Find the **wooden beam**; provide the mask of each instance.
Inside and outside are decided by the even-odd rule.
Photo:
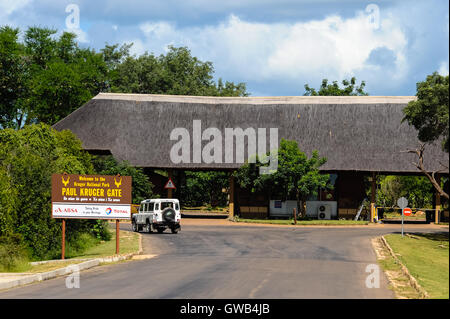
[[[234,177],[232,173],[230,173],[229,180],[229,218],[234,217]]]
[[[375,207],[376,189],[376,177],[375,172],[372,172],[371,191],[371,197],[370,216],[370,222],[374,222],[375,216]]]

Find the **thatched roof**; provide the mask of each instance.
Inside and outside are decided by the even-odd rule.
[[[221,164],[189,163],[173,164],[170,159],[170,150],[176,142],[170,140],[169,135],[173,128],[184,127],[192,134],[193,120],[202,120],[202,130],[211,127],[216,127],[222,132],[227,128],[278,128],[278,138],[293,139],[299,142],[300,149],[308,154],[317,149],[320,155],[327,157],[328,161],[322,168],[327,171],[339,170],[396,173],[417,173],[417,169],[410,163],[416,159],[414,155],[401,152],[409,148],[414,148],[418,145],[417,132],[406,123],[401,123],[403,115],[402,110],[414,97],[249,97],[244,98],[175,96],[128,94],[100,94],[58,123],[53,126],[58,130],[70,129],[82,140],[84,149],[92,151],[110,151],[116,158],[129,161],[133,165],[142,167],[165,168],[236,168],[242,164]],[[440,143],[427,146],[425,162],[428,170],[436,170],[440,168],[439,161],[448,163],[448,155],[441,150]]]

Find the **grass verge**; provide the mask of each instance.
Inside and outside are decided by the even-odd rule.
[[[340,220],[297,220],[297,225],[367,225],[368,221],[341,220]],[[294,225],[293,219],[242,219],[235,217],[235,222],[252,223],[270,224],[289,225]]]
[[[107,241],[100,241],[97,245],[90,247],[83,252],[77,255],[72,255],[71,258],[95,258],[111,256],[115,254],[116,250],[116,232],[114,228],[110,229],[111,235],[111,240]],[[120,254],[134,253],[139,251],[139,234],[134,232],[126,231],[121,230],[119,235],[120,237],[119,246]]]
[[[421,233],[419,234],[411,234],[402,238],[400,234],[390,234],[385,236],[386,240],[396,254],[400,261],[407,267],[409,272],[418,282],[425,291],[429,294],[430,298],[437,299],[449,299],[449,238],[448,233],[429,234]]]
[[[106,257],[114,255],[116,251],[116,235],[115,228],[111,227],[111,240],[107,241],[101,241],[97,240],[91,236],[80,236],[80,240],[84,240],[85,242],[79,245],[81,247],[66,247],[66,261],[58,261],[35,265],[33,265],[25,259],[16,258],[13,267],[6,269],[0,268],[0,272],[33,273],[45,272],[68,266],[68,265],[80,263],[84,261],[78,259],[84,259]],[[139,250],[139,234],[137,233],[120,230],[120,240],[119,242],[120,254],[137,253]]]

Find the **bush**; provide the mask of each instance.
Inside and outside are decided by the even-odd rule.
[[[21,235],[19,234],[10,234],[7,236],[0,236],[0,272],[21,271],[25,271],[30,267],[28,261],[28,254],[26,246]]]
[[[91,234],[85,233],[80,233],[82,234],[77,234],[76,238],[67,243],[66,248],[65,257],[70,258],[75,257],[80,255],[89,248],[90,248],[98,244],[100,240],[96,238]]]
[[[51,218],[51,177],[52,173],[89,174],[94,173],[90,155],[82,149],[80,140],[70,131],[63,131],[59,132],[44,124],[24,126],[21,130],[4,129],[0,131],[0,204],[2,204],[0,222],[0,236],[9,234],[13,232],[21,234],[25,243],[31,249],[31,259],[48,259],[59,257],[61,246],[61,224],[59,220]],[[82,233],[87,233],[107,238],[106,223],[93,220],[69,220],[67,234],[67,242],[73,242]]]

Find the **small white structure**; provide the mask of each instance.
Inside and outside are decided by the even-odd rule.
[[[293,200],[284,201],[278,200],[270,200],[270,209],[269,211],[270,217],[292,217],[293,215],[293,209],[298,207],[297,206],[297,202]]]
[[[321,219],[331,219],[337,217],[337,201],[306,201],[306,215],[309,217]]]

